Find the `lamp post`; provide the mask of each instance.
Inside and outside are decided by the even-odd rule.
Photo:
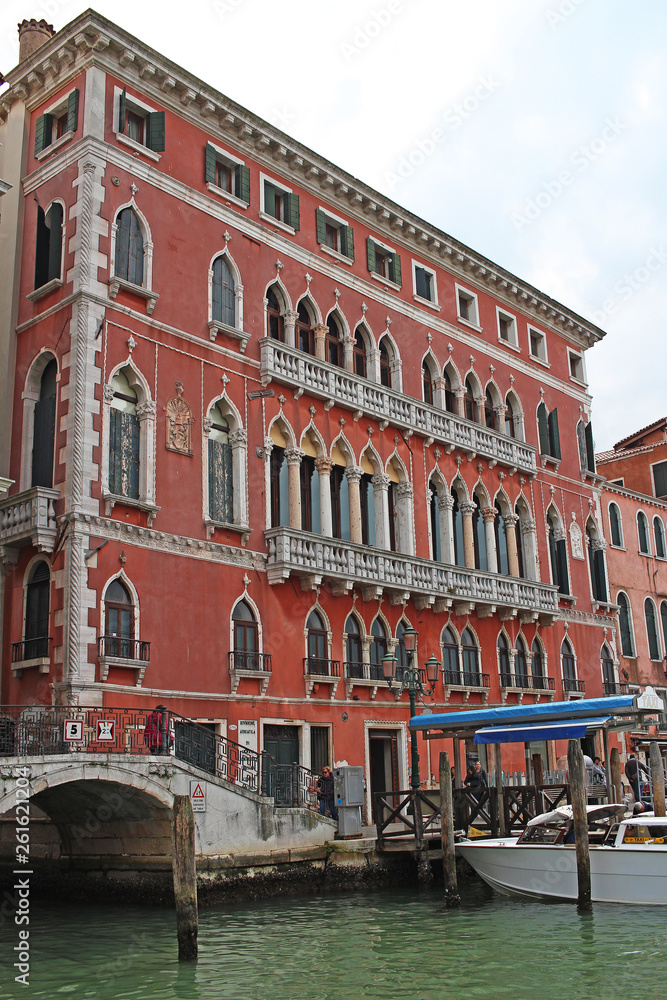
[[[384,676],[391,690],[398,689],[399,696],[407,688],[410,701],[410,719],[416,715],[416,693],[429,695],[433,693],[438,677],[440,663],[433,655],[425,662],[426,674],[429,686],[427,690],[420,675],[419,666],[415,666],[418,632],[409,625],[404,631],[404,644],[408,660],[408,666],[404,668],[399,666],[397,658],[392,654],[385,656],[382,661]],[[411,731],[411,788],[416,791],[420,786],[419,757],[416,731]]]

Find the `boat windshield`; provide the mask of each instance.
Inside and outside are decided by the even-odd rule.
[[[664,846],[667,841],[667,824],[656,824],[628,823],[625,827],[622,844],[641,844],[647,846]]]
[[[565,827],[545,824],[528,826],[523,832],[517,844],[557,844],[562,838],[565,831]]]

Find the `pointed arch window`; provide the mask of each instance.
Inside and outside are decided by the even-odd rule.
[[[479,661],[479,650],[476,644],[472,633],[468,627],[463,632],[461,638],[461,643],[463,670],[463,676],[464,684],[468,686],[481,686],[481,677]]]
[[[483,518],[481,512],[481,503],[479,498],[476,493],[473,498],[475,506],[473,514],[473,532],[475,563],[476,568],[484,571],[488,570],[488,562],[486,549],[485,528]]]
[[[655,548],[655,554],[657,558],[664,559],[666,554],[665,549],[665,536],[664,527],[661,519],[656,516],[653,521]]]
[[[619,591],[616,601],[619,606],[619,625],[621,640],[621,651],[624,656],[631,657],[635,657],[634,639],[629,601],[625,593]]]
[[[569,595],[569,581],[567,567],[566,545],[563,530],[557,517],[553,513],[548,516],[548,539],[553,583],[557,585],[560,593]]]
[[[646,555],[650,554],[648,523],[646,516],[643,511],[639,511],[637,517],[637,525],[639,545],[639,552]]]
[[[667,601],[662,601],[660,605],[660,615],[662,627],[663,639],[663,648],[667,649]]]
[[[533,688],[538,689],[542,689],[546,687],[546,681],[544,669],[544,660],[542,648],[538,640],[534,638],[531,648],[532,657],[531,670],[533,681]]]
[[[646,626],[650,660],[659,662],[662,658],[660,650],[660,644],[658,632],[655,606],[652,600],[647,598],[644,605]]]
[[[573,649],[568,639],[564,639],[561,646],[563,690],[568,692],[581,690],[580,686],[576,676],[576,664]]]
[[[431,370],[428,363],[425,359],[422,364],[422,379],[423,399],[425,403],[432,405],[434,401],[433,383]]]
[[[271,527],[289,526],[289,497],[288,466],[285,456],[285,449],[279,446],[274,446],[271,451],[270,464],[270,489]]]
[[[349,615],[345,624],[345,631],[346,635],[345,644],[345,676],[355,678],[363,678],[364,674],[364,669],[362,649],[362,640],[359,625],[354,615]]]
[[[315,337],[311,319],[306,305],[301,301],[298,306],[296,325],[296,341],[300,350],[306,353],[314,356],[315,352]]]
[[[442,637],[443,665],[443,681],[445,685],[461,685],[462,680],[459,659],[459,647],[453,632],[449,626],[443,630]]]
[[[375,496],[372,476],[367,473],[362,474],[359,486],[360,492],[361,515],[362,527],[362,543],[366,545],[375,546],[376,542],[375,517]]]
[[[134,658],[135,618],[133,601],[128,589],[120,579],[114,579],[108,586],[105,593],[105,626],[104,649],[105,655],[111,657],[130,659]]]
[[[429,483],[430,497],[430,517],[433,559],[438,562],[441,562],[443,557],[440,524],[439,500],[437,484],[432,479]]]
[[[49,657],[49,614],[50,592],[50,572],[49,565],[44,561],[40,561],[33,566],[30,573],[26,590],[24,641],[21,660],[29,660],[41,657]]]
[[[54,202],[44,211],[39,205],[37,209],[37,224],[35,266],[35,279],[34,286],[35,290],[41,288],[50,282],[60,282],[61,277],[63,221],[63,206],[58,202]],[[48,292],[45,288],[44,294]]]
[[[517,520],[513,529],[515,533],[516,546],[518,566],[518,574],[520,578],[525,578],[526,574],[525,570],[526,562],[524,548],[524,532],[523,528],[525,515],[517,504],[515,508],[515,513]]]
[[[137,393],[131,385],[124,370],[118,370],[111,380],[113,395],[110,402],[109,425],[109,490],[113,495],[139,500],[139,456],[140,435],[139,420],[137,414]]]
[[[515,650],[515,659],[514,663],[515,683],[517,687],[527,688],[529,684],[528,677],[526,649],[525,644],[521,636],[518,636],[516,641]]]
[[[233,666],[237,669],[248,669],[257,670],[261,668],[259,657],[259,644],[258,627],[254,612],[246,600],[239,600],[235,606],[232,614],[234,645]]]
[[[476,407],[473,388],[470,380],[468,377],[465,382],[464,405],[464,414],[467,419],[471,421],[475,421],[475,411]]]
[[[460,507],[459,496],[456,489],[452,488],[451,492],[454,502],[452,510],[455,564],[461,566],[465,566],[464,534],[463,533],[463,515]]]
[[[618,505],[612,502],[609,507],[609,515],[611,539],[612,546],[623,547],[622,524],[621,515]]]
[[[321,529],[319,493],[319,477],[314,458],[310,456],[305,456],[301,459],[300,468],[301,512],[301,530],[320,533]]]
[[[339,325],[335,317],[331,315],[327,321],[327,329],[325,337],[325,359],[329,364],[340,367],[342,366],[342,347],[340,330]]]
[[[606,603],[607,599],[606,578],[604,556],[604,549],[600,546],[599,539],[587,524],[586,530],[592,591],[594,600],[601,602]]]
[[[500,678],[500,684],[503,688],[512,686],[512,681],[510,665],[509,646],[505,636],[502,632],[498,635],[497,644],[497,650]]]
[[[53,472],[57,371],[57,363],[53,358],[45,367],[40,380],[39,395],[34,407],[31,486],[53,487]]]
[[[505,402],[505,434],[513,438],[517,438],[517,420],[514,403],[509,395]]]
[[[392,386],[391,369],[391,361],[387,347],[385,338],[383,338],[380,343],[380,381],[381,385],[391,388]]]
[[[307,642],[308,654],[307,673],[327,675],[329,671],[328,644],[328,635],[321,617],[317,611],[312,610],[307,620]]]
[[[603,683],[603,690],[605,695],[614,695],[620,692],[615,679],[614,665],[612,656],[608,646],[604,644],[601,651],[601,663]]]
[[[333,536],[342,540],[350,541],[351,537],[350,526],[349,492],[348,480],[343,466],[334,465],[330,475],[330,485],[332,528]]]
[[[221,254],[213,261],[212,290],[212,320],[232,327],[236,327],[235,285],[231,269],[225,255]]]
[[[209,412],[210,428],[208,443],[208,476],[209,498],[209,516],[212,520],[231,524],[234,519],[233,494],[234,490],[232,459],[232,450],[229,440],[229,422],[220,409],[219,404],[215,404]]]
[[[114,270],[114,276],[142,287],[144,280],[144,239],[136,212],[130,207],[121,210],[116,219],[115,261]]]
[[[268,333],[270,338],[285,343],[285,337],[284,316],[274,289],[270,288],[267,294]]]
[[[496,430],[497,428],[496,416],[493,399],[490,389],[486,390],[484,405],[484,418],[486,427],[490,429]]]
[[[494,504],[497,514],[494,521],[494,530],[496,546],[498,573],[505,575],[509,575],[509,560],[506,529],[502,509],[497,499]]]
[[[448,412],[456,414],[458,412],[456,396],[452,388],[451,378],[446,370],[444,372],[445,409]]]
[[[371,633],[372,641],[370,647],[370,680],[384,680],[384,674],[382,660],[387,654],[387,650],[388,646],[386,629],[381,619],[377,618],[372,622]]]
[[[353,370],[356,375],[362,377],[367,377],[367,368],[366,345],[365,340],[360,328],[356,328],[353,347]]]

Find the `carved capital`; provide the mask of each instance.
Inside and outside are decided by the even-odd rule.
[[[113,387],[109,385],[104,385],[104,399],[105,403],[110,404],[114,397],[114,391]]]
[[[494,522],[497,514],[498,513],[495,507],[485,507],[481,509],[482,516],[485,523],[490,522]]]
[[[154,401],[147,401],[140,404],[136,407],[137,416],[140,420],[151,417],[155,417],[156,411],[156,405]]]
[[[334,463],[332,459],[323,456],[315,459],[314,465],[319,475],[330,476]]]
[[[451,511],[453,508],[455,503],[454,498],[451,494],[445,494],[438,496],[437,500],[439,509],[442,511]]]
[[[232,447],[246,446],[247,442],[247,431],[241,428],[234,431],[229,434],[229,442]]]
[[[508,530],[513,529],[516,525],[519,520],[519,516],[513,513],[503,514],[503,520],[507,531]]]
[[[285,456],[288,466],[300,465],[302,458],[305,457],[305,452],[298,448],[293,448],[285,450]]]
[[[466,501],[460,504],[460,509],[463,516],[472,517],[476,509],[476,505],[474,502]]]
[[[345,473],[348,483],[359,483],[363,474],[363,469],[359,467],[352,466],[347,468]]]
[[[372,479],[372,483],[375,488],[384,490],[388,490],[390,483],[389,476],[384,473],[380,472],[373,475]]]
[[[411,482],[404,481],[397,484],[396,491],[398,498],[411,498],[413,495],[413,486]]]

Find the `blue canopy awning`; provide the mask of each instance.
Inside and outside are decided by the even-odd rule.
[[[633,695],[580,699],[563,702],[544,702],[472,709],[465,708],[440,714],[432,713],[413,717],[410,721],[410,729],[426,731],[473,732],[485,726],[524,726],[536,723],[547,724],[554,721],[576,721],[580,718],[586,719],[616,716],[636,716],[640,713]]]
[[[567,739],[578,739],[584,737],[588,728],[592,726],[599,727],[610,720],[613,717],[609,715],[605,717],[579,718],[575,720],[567,720],[535,722],[521,725],[505,726],[493,726],[477,730],[474,739],[475,744],[489,744],[515,742],[534,742],[546,740]]]

